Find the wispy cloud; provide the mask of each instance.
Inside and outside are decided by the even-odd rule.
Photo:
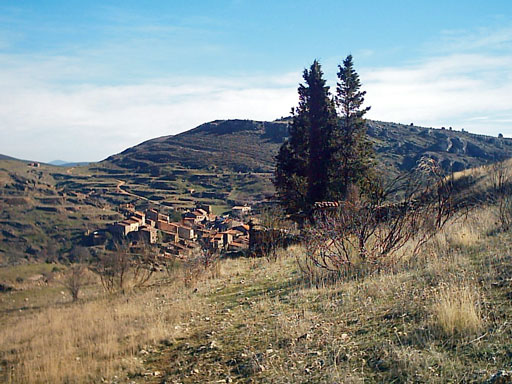
[[[288,114],[296,99],[295,90],[299,78],[295,73],[274,77],[257,77],[156,79],[139,84],[111,86],[58,84],[44,81],[39,68],[35,64],[31,73],[30,66],[26,65],[10,71],[2,70],[0,77],[0,134],[3,138],[0,147],[0,152],[19,157],[49,161],[55,158],[69,159],[75,161],[99,160],[149,138],[178,133],[210,120],[232,118],[270,120]],[[58,59],[54,62],[45,64],[57,71],[60,67],[65,72],[66,60]]]
[[[512,27],[508,26],[497,29],[493,28],[480,28],[476,30],[447,30],[442,32],[442,42],[431,47],[436,50],[453,51],[467,51],[495,49],[509,49],[512,45]]]
[[[255,75],[179,76],[164,76],[162,72],[131,77],[124,74],[124,81],[109,80],[112,73],[120,68],[134,67],[129,55],[123,55],[123,47],[117,48],[114,54],[106,55],[108,45],[90,50],[50,56],[40,54],[14,53],[0,55],[0,153],[25,158],[47,161],[57,158],[73,161],[99,160],[144,140],[159,136],[178,133],[211,120],[233,118],[271,120],[288,114],[291,107],[297,104],[296,88],[301,79],[302,67],[291,72]],[[451,126],[494,135],[499,132],[512,137],[512,108],[510,102],[512,91],[512,51],[508,49],[512,35],[512,29],[482,30],[473,33],[461,32],[444,33],[442,43],[435,50],[427,49],[424,58],[398,66],[357,68],[367,94],[367,105],[372,105],[369,118],[430,126]],[[334,86],[335,65],[325,65],[327,79]],[[355,51],[357,65],[357,55],[372,56],[372,50]]]
[[[512,136],[510,96],[512,92],[512,50],[506,49],[512,41],[512,28],[507,28],[493,31],[485,29],[472,33],[461,32],[443,33],[450,38],[443,39],[443,43],[422,60],[402,66],[383,68],[364,68],[361,73],[367,93],[367,102],[373,107],[369,116],[377,119],[395,121],[407,123],[412,122],[428,126],[452,126],[480,133],[494,135],[500,132],[508,136]]]

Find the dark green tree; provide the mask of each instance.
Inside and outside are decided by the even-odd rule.
[[[289,128],[289,137],[282,146],[276,158],[277,162],[274,181],[278,198],[289,213],[301,212],[309,214],[315,202],[330,200],[337,201],[346,197],[350,185],[358,185],[363,192],[371,171],[374,157],[371,142],[367,140],[364,115],[370,108],[362,108],[365,93],[360,90],[361,85],[358,75],[353,67],[352,56],[348,56],[339,67],[337,92],[334,101],[324,79],[320,64],[315,60],[309,70],[305,70],[303,76],[305,83],[298,87],[299,99],[298,107],[292,111],[292,121]]]
[[[299,211],[308,211],[315,201],[320,201],[325,198],[328,186],[328,175],[325,171],[331,158],[328,149],[331,134],[336,125],[336,115],[334,105],[329,90],[324,79],[320,64],[315,60],[309,70],[304,70],[303,77],[306,82],[298,87],[299,99],[299,106],[292,111],[292,121],[289,128],[289,137],[282,146],[276,159],[277,163],[274,181],[278,197],[289,213],[295,213]]]
[[[329,189],[327,196],[330,200],[343,199],[347,196],[348,189],[352,185],[356,185],[363,192],[369,188],[369,184],[374,178],[373,169],[375,156],[372,145],[367,136],[364,115],[369,111],[370,107],[362,108],[366,91],[361,91],[361,83],[358,75],[353,66],[352,56],[350,54],[339,67],[337,90],[335,99],[339,121],[337,128],[332,134],[330,143],[331,149],[331,159],[328,178],[329,182]]]

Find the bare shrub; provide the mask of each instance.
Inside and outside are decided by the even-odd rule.
[[[88,261],[90,259],[91,255],[90,251],[85,247],[81,246],[74,246],[71,251],[68,257],[69,261],[73,263],[84,263]]]
[[[108,292],[114,292],[119,291],[124,293],[127,288],[140,287],[148,283],[154,273],[159,269],[160,265],[157,251],[147,245],[143,245],[133,253],[130,250],[126,245],[117,245],[115,250],[111,252],[107,252],[99,256],[97,262],[92,265],[91,269],[99,275],[102,286]]]
[[[269,261],[276,261],[281,252],[279,252],[286,244],[286,234],[291,224],[285,220],[285,212],[278,206],[273,206],[262,209],[259,216],[259,221],[257,225],[258,229],[258,241],[255,242],[253,246],[253,251],[255,255],[264,257]]]
[[[220,263],[219,265],[220,254],[216,251],[210,248],[196,248],[185,262],[183,273],[184,283],[187,288],[194,286],[196,282],[197,282],[206,276],[213,278],[220,277]]]
[[[413,244],[410,251],[412,256],[417,255],[422,246],[440,231],[455,212],[452,203],[453,189],[451,179],[443,177],[439,168],[433,160],[425,158],[411,174],[395,179],[389,186],[374,185],[369,194],[363,195],[353,188],[346,201],[341,202],[335,210],[320,210],[314,214],[314,223],[306,227],[303,238],[307,256],[300,268],[307,274],[311,274],[314,268],[320,268],[338,276],[359,276],[394,266],[397,260],[392,257],[407,244]],[[403,191],[401,201],[396,203],[390,202],[390,198],[399,190]]]
[[[86,266],[79,264],[73,264],[67,269],[61,282],[64,287],[68,290],[71,295],[73,301],[78,301],[80,291],[87,282],[88,281],[87,270]]]
[[[496,204],[495,215],[499,229],[506,232],[512,228],[512,186],[511,175],[508,167],[502,162],[492,164],[489,168],[489,176],[491,180],[492,194]]]
[[[466,336],[474,334],[482,329],[483,323],[479,300],[478,292],[474,289],[467,286],[445,286],[438,291],[435,297],[435,302],[433,306],[433,312],[435,324],[445,336]]]
[[[499,226],[501,230],[506,231],[510,230],[512,226],[512,196],[506,195],[499,195],[498,200],[496,214]]]
[[[496,193],[500,194],[504,194],[510,191],[510,172],[507,166],[502,162],[492,163],[489,170],[490,172],[490,177],[493,189]]]

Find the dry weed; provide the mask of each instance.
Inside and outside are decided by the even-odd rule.
[[[0,356],[7,364],[7,383],[68,383],[97,382],[103,378],[111,378],[115,375],[126,376],[139,374],[143,368],[143,356],[141,350],[169,338],[174,337],[177,331],[175,327],[191,310],[195,302],[181,293],[182,299],[176,300],[177,293],[170,288],[165,288],[158,294],[153,290],[138,294],[98,299],[84,303],[57,308],[48,308],[34,314],[14,319],[3,326],[0,332]]]
[[[441,287],[434,297],[435,302],[432,308],[436,327],[446,336],[467,336],[472,335],[480,331],[483,326],[483,321],[480,306],[480,299],[478,291],[474,288],[469,286],[452,285]]]

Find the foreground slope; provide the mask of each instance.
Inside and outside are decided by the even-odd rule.
[[[489,207],[462,222],[452,223],[442,235],[424,251],[422,257],[396,265],[394,270],[352,281],[343,281],[318,287],[307,285],[295,261],[304,256],[300,247],[283,252],[277,262],[246,259],[225,259],[212,270],[192,275],[196,280],[188,280],[191,271],[187,265],[149,287],[122,295],[104,296],[93,283],[84,292],[82,302],[71,304],[69,295],[63,295],[57,282],[18,290],[0,295],[0,381],[19,383],[47,382],[58,383],[104,382],[169,383],[237,382],[244,383],[383,383],[444,383],[449,382],[482,383],[501,369],[510,369],[512,330],[510,233],[492,232],[494,219]],[[442,326],[446,316],[461,324],[454,334]],[[12,270],[9,277],[15,287],[20,270]],[[469,299],[458,305],[461,292]]]
[[[212,264],[176,263],[166,274],[162,272],[148,286],[113,295],[103,293],[97,278],[91,277],[78,303],[73,303],[59,282],[66,265],[44,264],[0,268],[0,282],[12,288],[9,292],[0,292],[0,381],[15,383],[80,383],[91,382],[182,383],[215,382],[322,383],[345,382],[445,383],[450,382],[483,383],[498,371],[509,369],[512,350],[512,281],[511,232],[499,227],[499,205],[492,205],[491,193],[512,182],[509,160],[502,168],[488,167],[462,172],[453,177],[459,186],[472,186],[465,194],[469,200],[480,199],[478,208],[454,220],[416,257],[410,258],[406,250],[378,273],[349,280],[328,281],[324,284],[311,285],[297,264],[305,255],[305,249],[299,245],[282,251],[276,261],[250,258],[224,259]],[[43,174],[37,185],[42,194],[51,181]],[[63,175],[54,172],[54,181]]]

